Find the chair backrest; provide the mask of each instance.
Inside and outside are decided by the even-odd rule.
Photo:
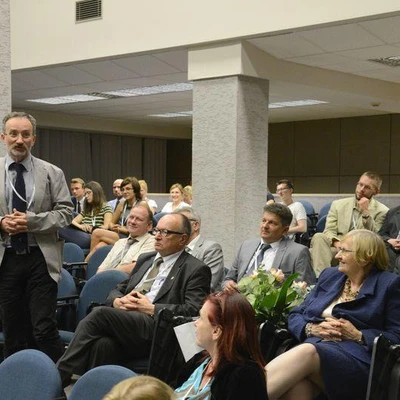
[[[316,225],[316,232],[323,232],[325,228],[326,223],[327,215],[325,215],[319,219]]]
[[[121,282],[128,278],[128,274],[118,270],[108,270],[95,275],[87,281],[83,288],[79,298],[77,313],[77,322],[81,321],[86,316],[88,308],[92,302],[99,303],[104,303],[110,291],[116,287]]]
[[[323,217],[323,216],[327,215],[330,209],[332,202],[331,202],[324,204],[321,208],[319,212],[319,218]]]
[[[106,394],[110,392],[113,387],[120,382],[126,379],[136,376],[134,372],[124,367],[115,365],[107,365],[94,368],[85,373],[74,385],[68,399],[71,400],[101,400]]]
[[[381,334],[375,338],[372,353],[372,358],[369,375],[366,400],[398,400],[399,389],[400,357],[400,345],[393,345]]]
[[[63,261],[66,263],[83,262],[85,258],[84,252],[83,251],[77,244],[69,242],[68,242],[64,244],[64,250]]]
[[[68,271],[63,268],[61,270],[61,276],[60,280],[58,284],[58,292],[57,297],[64,297],[73,295],[77,294],[76,287],[74,280],[72,276]]]
[[[315,212],[313,205],[309,202],[305,200],[298,200],[304,207],[306,211],[306,214],[309,215],[314,214]]]
[[[53,400],[62,396],[62,385],[59,373],[53,361],[45,354],[37,350],[28,349],[20,351],[5,359],[0,365],[0,376],[1,398],[9,400],[29,399],[30,400]]]
[[[98,268],[107,256],[113,246],[109,245],[110,246],[104,246],[95,251],[91,257],[87,265],[86,274],[86,278],[89,279],[96,274]]]

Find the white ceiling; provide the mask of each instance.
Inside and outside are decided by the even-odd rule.
[[[151,117],[148,115],[172,112],[192,110],[192,92],[172,93],[60,105],[49,105],[29,102],[25,100],[32,99],[157,85],[187,81],[187,49],[127,57],[117,57],[106,60],[79,63],[21,71],[13,71],[12,78],[13,108],[63,113],[75,116],[93,117],[134,123],[191,126],[191,117],[175,118],[169,119]],[[400,16],[396,16],[341,25],[310,29],[288,33],[249,39],[250,43],[280,60],[292,63],[305,65],[330,71],[336,71],[373,79],[379,86],[379,81],[391,82],[397,86],[400,82],[400,67],[391,67],[369,61],[367,59],[400,55]],[[304,99],[316,99],[326,101],[330,104],[304,107],[272,109],[269,116],[271,122],[276,122],[379,114],[393,112],[400,112],[400,101],[390,99],[386,108],[384,99],[380,96],[378,108],[370,103],[377,103],[373,92],[366,95],[354,92],[350,89],[343,91],[302,84],[300,73],[298,82],[292,79],[270,80],[270,102]]]

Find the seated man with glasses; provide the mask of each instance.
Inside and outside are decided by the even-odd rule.
[[[355,229],[366,229],[374,232],[378,232],[384,221],[388,208],[384,205],[373,198],[373,196],[379,194],[382,180],[376,172],[367,171],[361,175],[356,187],[355,196],[333,201],[327,217],[325,229],[323,233],[316,233],[313,237],[311,243],[311,253],[312,265],[318,278],[323,269],[338,264],[334,257],[337,254],[341,239],[349,232]]]
[[[155,251],[140,256],[129,278],[117,286],[109,295],[105,307],[97,307],[80,323],[68,348],[58,363],[58,367],[64,387],[68,386],[72,373],[80,375],[94,367],[107,364],[117,364],[130,359],[149,356],[157,313],[163,308],[169,308],[175,315],[197,316],[204,300],[210,289],[211,275],[210,268],[200,261],[184,251],[191,233],[191,224],[186,216],[179,214],[170,214],[161,218],[154,230],[155,238]]]

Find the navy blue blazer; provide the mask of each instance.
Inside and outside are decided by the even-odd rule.
[[[400,343],[400,276],[389,272],[372,269],[363,284],[357,297],[354,301],[346,302],[335,305],[332,311],[333,318],[343,318],[351,322],[357,329],[362,331],[365,345],[361,345],[354,341],[349,340],[338,343],[341,348],[363,362],[370,363],[374,338],[382,333],[393,343]],[[320,338],[313,337],[306,339],[304,329],[307,322],[318,322],[322,321],[321,315],[324,309],[340,295],[347,277],[344,273],[340,272],[336,266],[324,269],[319,278],[318,283],[302,304],[294,309],[289,316],[289,329],[300,342],[305,340],[312,343],[321,342]]]

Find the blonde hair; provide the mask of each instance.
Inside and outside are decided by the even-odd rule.
[[[138,181],[141,187],[142,186],[143,186],[147,193],[148,189],[148,186],[146,181],[144,180],[140,180]]]
[[[352,240],[352,245],[356,261],[361,264],[370,263],[379,270],[387,270],[388,268],[389,259],[383,239],[376,233],[365,229],[352,230],[344,236],[341,241],[351,238]]]
[[[175,188],[177,188],[183,195],[183,188],[181,184],[180,183],[176,183],[172,185],[171,186],[169,192],[170,192]]]
[[[167,384],[156,378],[150,376],[143,375],[132,378],[129,378],[115,385],[112,389],[102,400],[176,400],[177,397],[172,389]]]
[[[189,201],[188,202],[190,205],[192,201],[192,186],[188,185],[184,187],[183,190],[184,202],[186,197]]]

